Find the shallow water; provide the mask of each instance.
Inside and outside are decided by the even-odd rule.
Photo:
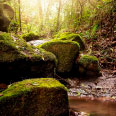
[[[85,112],[92,114],[89,116],[116,116],[116,102],[106,99],[102,98],[95,98],[97,99],[89,98],[85,97],[81,98],[75,96],[71,96],[69,97],[69,101],[70,109],[72,109],[74,111],[78,111],[76,112],[80,111]]]

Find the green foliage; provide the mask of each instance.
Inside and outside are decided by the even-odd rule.
[[[88,39],[92,39],[96,38],[96,33],[99,27],[98,24],[93,25],[89,30],[87,30],[83,36],[84,37]]]
[[[18,22],[13,20],[13,22],[12,20],[9,26],[9,30],[8,28],[9,32],[14,32],[16,34],[18,31],[19,27],[19,23]]]
[[[95,38],[95,35],[98,28],[98,25],[97,24],[92,26],[94,27],[91,29],[91,37],[94,38]]]
[[[84,31],[85,36],[87,36],[87,38],[95,38],[95,34],[97,29],[98,29],[98,26],[105,15],[107,15],[113,8],[113,0],[88,0],[90,1],[84,0],[69,0],[61,1],[60,11],[58,11],[59,5],[59,1],[54,0],[56,1],[46,0],[44,2],[47,4],[43,4],[43,1],[41,1],[40,4],[35,3],[32,4],[30,0],[26,0],[23,2],[21,2],[21,10],[22,30],[24,33],[34,32],[38,33],[40,35],[44,35],[49,38],[50,37],[51,38],[56,31],[57,29],[57,23],[59,26],[59,31],[64,30],[62,29],[67,30],[70,32],[77,32],[79,33]],[[12,6],[15,11],[15,16],[14,21],[16,21],[16,23],[19,19],[19,6],[18,1],[11,1],[13,0],[7,2]],[[10,29],[16,32],[17,28],[12,29],[12,28]],[[59,17],[58,15],[59,13]],[[59,24],[58,22],[59,20]]]

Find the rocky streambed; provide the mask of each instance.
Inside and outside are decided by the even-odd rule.
[[[116,116],[116,109],[115,111],[116,103],[116,85],[115,87],[116,78],[115,71],[107,70],[102,70],[102,76],[101,76],[96,79],[88,78],[84,79],[75,77],[76,78],[65,79],[65,81],[69,83],[70,87],[68,86],[69,91],[68,94],[69,98],[70,112],[70,116]],[[1,90],[6,89],[7,87],[7,85],[3,84],[0,85]]]
[[[69,93],[68,91],[69,98],[69,100],[71,111],[71,116],[116,116],[116,109],[115,111],[116,103],[116,78],[115,71],[109,70],[104,69],[104,70],[100,71],[102,72],[102,76],[101,76],[96,79],[89,78],[83,79],[81,78],[79,79],[75,78],[66,80],[70,83]]]
[[[26,43],[22,38],[16,38],[16,37],[6,33],[1,33],[0,38],[1,39],[0,43],[2,47],[0,48],[1,52],[0,55],[0,64],[1,75],[5,76],[1,77],[0,84],[0,88],[2,92],[0,93],[0,97],[3,98],[4,94],[2,94],[7,87],[8,86],[3,83],[11,82],[9,83],[20,81],[18,80],[23,80],[27,78],[50,77],[54,77],[62,83],[68,87],[68,92],[70,108],[70,116],[89,116],[87,115],[94,116],[108,116],[115,116],[116,114],[114,111],[111,115],[106,112],[106,114],[103,114],[102,110],[106,111],[105,110],[104,107],[106,104],[108,99],[110,105],[113,102],[114,105],[113,108],[115,107],[116,93],[116,73],[115,71],[105,70],[101,70],[101,74],[100,76],[100,71],[99,62],[97,58],[98,57],[87,55],[83,55],[79,54],[81,53],[80,49],[81,43],[72,40],[56,39],[49,42],[44,41],[38,42],[43,45],[38,45],[37,47],[32,43],[34,46],[31,46]],[[40,86],[36,83],[30,83],[24,84],[24,88],[27,87],[25,88],[36,86]],[[65,75],[66,79],[62,76],[60,75],[64,74],[65,74],[69,73],[74,74],[72,79],[71,75],[68,79],[68,75]],[[80,38],[79,40],[83,40],[77,35],[72,34],[69,36],[73,37],[73,35],[77,41]],[[20,99],[22,104],[24,102],[24,98],[27,100],[25,97]],[[5,100],[7,96],[9,100],[9,94],[5,94]],[[57,73],[60,78],[56,78],[55,75],[57,75]],[[16,92],[19,87],[17,85],[16,87]],[[99,108],[96,109],[97,106],[100,106],[100,111]],[[14,108],[12,109],[15,114],[14,110],[18,110]],[[46,111],[49,115],[49,109],[48,107],[48,111]],[[67,112],[66,116],[69,114],[68,109]],[[106,109],[110,109],[109,105]],[[30,93],[29,98],[30,99],[31,95]],[[52,106],[51,103],[50,101],[50,106]],[[102,104],[103,100],[105,102]],[[5,101],[6,105],[8,104]],[[67,98],[67,102],[68,104],[68,100]],[[38,104],[34,104],[35,106]],[[111,105],[111,109],[112,109],[112,105]],[[46,80],[45,83],[43,84],[46,84]],[[14,92],[12,95],[15,94]],[[14,104],[14,102],[11,103]],[[27,102],[24,103],[27,104]],[[66,38],[69,39],[71,38]],[[95,77],[97,78],[92,78]],[[22,91],[21,94],[22,96]]]

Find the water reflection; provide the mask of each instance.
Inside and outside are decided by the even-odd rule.
[[[75,96],[71,96],[70,98],[69,96],[69,102],[70,108],[74,110],[75,111],[81,111],[86,112],[92,114],[89,116],[116,116],[116,102],[115,102],[108,100],[108,101],[104,99],[95,99],[85,98],[87,97],[83,98],[80,98]]]

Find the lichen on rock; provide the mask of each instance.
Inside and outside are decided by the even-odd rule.
[[[0,94],[3,96],[0,96],[0,115],[3,116],[11,116],[9,115],[16,116],[69,116],[69,111],[68,100],[67,91],[66,87],[56,80],[52,78],[41,78],[37,79],[30,79],[19,82],[14,83],[10,85],[9,85],[8,89],[7,89],[1,93]]]
[[[57,69],[56,67],[57,72],[63,73],[65,72],[69,72],[71,71],[76,57],[78,56],[79,52],[79,44],[76,42],[68,40],[67,41],[57,40],[53,40],[48,42],[47,42],[39,46],[38,47],[38,48],[42,48],[46,50],[47,51],[51,52],[55,55],[56,55],[58,62]]]

